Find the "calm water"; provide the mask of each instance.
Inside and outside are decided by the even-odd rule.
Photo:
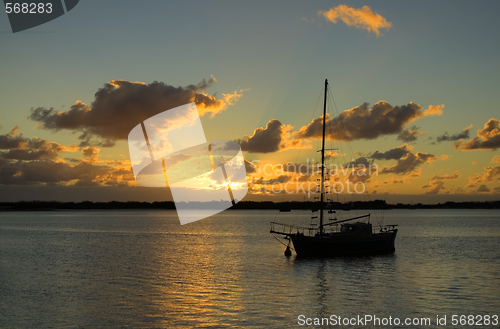
[[[0,328],[96,328],[141,327],[145,328],[200,327],[253,327],[266,328],[297,327],[299,314],[309,317],[327,317],[337,315],[344,317],[371,314],[381,317],[430,317],[434,322],[436,315],[448,315],[448,325],[452,314],[500,315],[500,213],[488,210],[393,210],[385,212],[385,224],[400,224],[395,255],[360,258],[343,258],[324,260],[298,260],[283,257],[284,247],[268,233],[270,221],[297,223],[311,215],[306,210],[279,215],[274,211],[226,211],[211,218],[183,226],[179,225],[175,211],[77,211],[0,213]]]

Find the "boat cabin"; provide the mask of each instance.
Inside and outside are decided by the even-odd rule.
[[[358,235],[371,235],[372,233],[372,225],[373,224],[369,223],[355,222],[357,223],[350,223],[342,224],[341,227],[341,233],[350,233]]]

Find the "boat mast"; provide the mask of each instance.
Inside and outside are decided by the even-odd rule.
[[[328,81],[329,80],[325,79],[324,103],[323,118],[323,124],[322,141],[321,158],[322,156],[321,163],[321,185],[320,208],[320,218],[319,233],[322,234],[324,233],[323,220],[324,196],[324,174],[325,166],[324,162],[325,158],[325,142],[326,114],[327,92],[328,85]]]

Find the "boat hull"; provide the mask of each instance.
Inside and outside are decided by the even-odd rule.
[[[355,256],[393,253],[395,250],[394,244],[397,232],[397,228],[389,232],[377,233],[369,236],[359,237],[354,236],[348,233],[337,233],[313,236],[307,236],[300,234],[293,234],[289,235],[293,243],[297,256],[301,257],[306,256],[321,257],[344,256]]]

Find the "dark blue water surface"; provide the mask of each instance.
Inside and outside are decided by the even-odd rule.
[[[283,254],[285,247],[269,234],[269,222],[306,223],[310,222],[310,213],[305,211],[278,214],[274,211],[228,211],[201,221],[181,226],[174,211],[111,211],[0,212],[0,328],[120,328],[258,327],[263,328],[298,327],[299,315],[313,319],[335,315],[349,318],[368,314],[382,318],[431,318],[433,327],[437,316],[446,316],[450,328],[452,315],[500,315],[500,214],[493,210],[390,210],[383,214],[384,224],[400,224],[400,229],[396,241],[396,252],[392,255],[359,258],[305,259],[285,258]],[[382,219],[382,213],[371,218],[374,225]]]

